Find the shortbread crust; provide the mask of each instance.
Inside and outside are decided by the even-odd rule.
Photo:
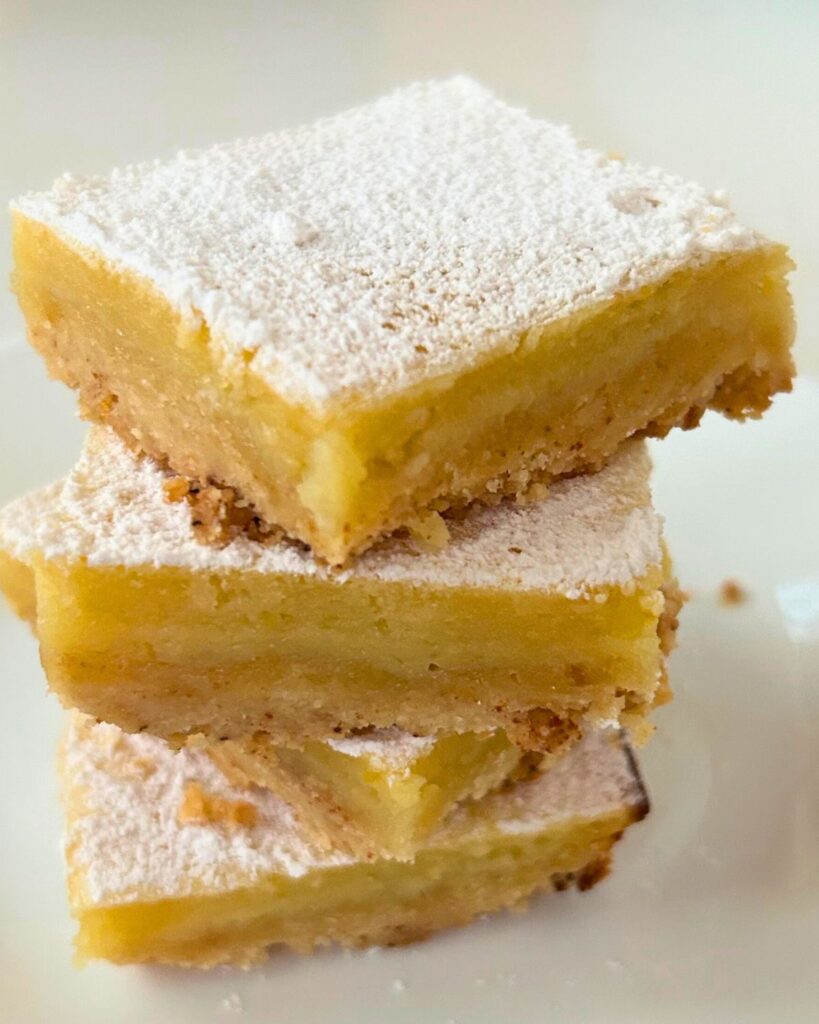
[[[461,78],[414,86],[316,125],[115,171],[108,178],[61,178],[50,192],[25,196],[15,206],[15,285],[32,339],[54,374],[79,390],[84,412],[189,478],[229,485],[268,523],[278,525],[336,564],[398,527],[422,525],[431,512],[504,493],[521,494],[535,481],[600,466],[629,435],[692,425],[707,406],[738,416],[758,415],[791,378],[792,313],[784,275],[791,266],[784,249],[739,224],[722,194],[580,147],[568,131],[509,107],[472,81]]]
[[[534,891],[564,886],[567,876],[576,876],[584,888],[604,873],[611,847],[626,827],[646,815],[647,799],[631,755],[615,736],[591,734],[541,777],[458,810],[428,842],[413,862],[381,860],[370,862],[317,848],[303,835],[289,806],[268,790],[231,787],[204,751],[174,751],[150,735],[133,736],[74,714],[63,747],[61,769],[67,820],[65,847],[71,908],[79,923],[78,959],[103,958],[119,963],[151,961],[205,967],[223,963],[247,965],[263,958],[268,947],[282,942],[304,953],[326,943],[360,946],[409,942],[491,911],[523,905]],[[191,793],[196,795],[197,814],[190,815]]]

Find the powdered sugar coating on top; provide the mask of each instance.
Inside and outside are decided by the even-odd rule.
[[[204,749],[191,748],[175,753],[161,739],[145,734],[129,735],[109,723],[93,724],[92,720],[73,712],[64,747],[63,769],[68,807],[67,841],[71,873],[81,875],[84,905],[135,901],[149,893],[184,896],[198,892],[228,890],[272,873],[297,877],[314,867],[345,863],[350,858],[316,851],[303,836],[290,807],[267,791],[231,787]],[[253,803],[258,823],[251,829],[233,829],[213,824],[182,824],[176,819],[189,782],[197,782],[208,796]]]
[[[13,558],[23,561],[28,561],[32,551],[37,545],[37,536],[45,526],[45,520],[51,518],[58,503],[64,485],[62,481],[56,481],[44,487],[26,494],[4,506],[0,511],[0,549]]]
[[[231,787],[204,751],[189,747],[175,752],[160,740],[144,734],[130,735],[109,724],[93,724],[91,720],[74,713],[64,742],[63,785],[67,810],[66,850],[75,909],[228,891],[255,884],[272,875],[298,878],[311,871],[356,864],[353,856],[318,849],[302,834],[289,807],[268,789]],[[609,734],[591,733],[539,779],[485,798],[477,808],[458,808],[428,843],[433,847],[465,845],[488,829],[495,833],[536,832],[565,819],[594,817],[644,805],[644,792],[627,753]],[[187,783],[196,782],[206,794],[251,803],[257,812],[255,826],[235,828],[213,823],[180,823],[177,817]]]
[[[682,267],[763,243],[758,235],[739,225],[724,196],[652,169],[610,158],[580,146],[567,128],[541,121],[505,104],[472,80],[461,78],[413,85],[372,103],[308,126],[120,169],[107,176],[59,179],[50,191],[21,197],[15,209],[55,230],[65,240],[149,281],[185,316],[206,323],[224,358],[245,361],[289,401],[307,403],[319,410],[339,400],[375,401],[432,377],[459,372],[518,345],[522,332],[661,279]]]
[[[151,459],[133,454],[109,428],[92,427],[79,461],[65,482],[58,499],[24,521],[12,505],[0,517],[0,546],[40,551],[48,559],[85,560],[92,566],[180,567],[194,571],[222,572],[236,570],[318,577],[340,585],[351,579],[401,582],[409,585],[551,591],[576,600],[599,588],[630,586],[662,562],[662,523],[651,505],[649,486],[650,462],[643,442],[628,443],[599,473],[554,482],[545,499],[521,506],[506,501],[494,507],[473,507],[463,519],[450,522],[450,541],[443,550],[419,553],[412,542],[392,537],[364,554],[342,573],[329,569],[303,548],[285,541],[265,546],[241,536],[222,549],[200,544],[194,536],[188,504],[167,502],[163,489],[164,474]]]

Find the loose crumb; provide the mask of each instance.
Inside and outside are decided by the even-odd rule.
[[[743,587],[734,579],[726,579],[721,585],[719,593],[720,602],[725,606],[733,606],[741,604],[748,600],[749,596],[748,591]]]
[[[177,819],[180,824],[203,824],[220,823],[231,829],[252,827],[256,824],[257,816],[256,806],[246,801],[232,801],[205,793],[197,782],[189,782],[185,788],[182,801],[177,813]]]
[[[516,494],[515,499],[516,504],[521,505],[531,504],[543,501],[548,493],[549,487],[546,482],[539,481],[535,481],[528,484],[526,488]]]
[[[190,483],[186,478],[179,476],[175,476],[164,479],[163,483],[163,489],[166,499],[173,503],[177,503],[185,499],[188,495],[190,491]]]
[[[208,481],[195,481],[179,476],[170,476],[163,481],[164,498],[171,503],[187,502],[190,509],[193,534],[200,543],[217,547],[223,547],[242,534],[251,540],[265,544],[277,543],[284,535],[282,530],[262,520],[256,513],[252,505],[241,498],[236,489]]]
[[[439,551],[446,547],[449,540],[449,529],[443,517],[434,510],[420,515],[416,522],[411,525],[410,532],[413,540],[422,551],[429,552]]]
[[[392,981],[392,988],[393,992],[398,993],[403,993],[406,989],[406,985],[404,981],[397,978]]]

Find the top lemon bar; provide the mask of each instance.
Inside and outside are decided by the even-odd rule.
[[[61,177],[49,192],[26,195],[14,204],[15,288],[33,341],[56,376],[79,390],[83,414],[111,425],[128,443],[162,459],[182,475],[232,487],[230,494],[337,565],[402,525],[443,533],[435,513],[471,500],[524,491],[532,482],[599,467],[627,436],[693,425],[708,406],[738,417],[759,414],[791,380],[792,311],[785,276],[791,265],[785,249],[739,224],[721,194],[580,146],[569,131],[512,108],[467,78],[412,86],[313,125],[120,169],[100,178]]]

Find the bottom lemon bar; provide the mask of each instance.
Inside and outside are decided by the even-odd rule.
[[[61,768],[67,820],[66,853],[70,906],[79,923],[77,958],[104,958],[118,963],[157,962],[204,967],[227,963],[245,966],[261,959],[270,945],[284,944],[304,953],[327,942],[355,946],[409,942],[491,911],[520,906],[536,891],[564,887],[571,879],[585,889],[605,874],[612,845],[629,825],[643,817],[649,805],[631,753],[615,732],[592,732],[542,775],[458,808],[410,862],[380,859],[370,862],[347,853],[320,849],[301,831],[290,807],[268,789],[233,787],[205,751],[189,747],[175,752],[157,737],[125,734],[119,728],[74,715],[63,745]]]
[[[274,746],[263,733],[239,741],[211,744],[206,748],[230,781],[237,785],[257,784],[272,789],[291,805],[301,825],[320,846],[346,849],[366,859],[382,856],[409,860],[422,842],[455,805],[466,799],[477,800],[509,780],[538,772],[545,755],[524,752],[513,744],[501,730],[488,736],[471,733],[416,736],[394,728],[369,731],[324,742],[307,741],[302,749]]]

